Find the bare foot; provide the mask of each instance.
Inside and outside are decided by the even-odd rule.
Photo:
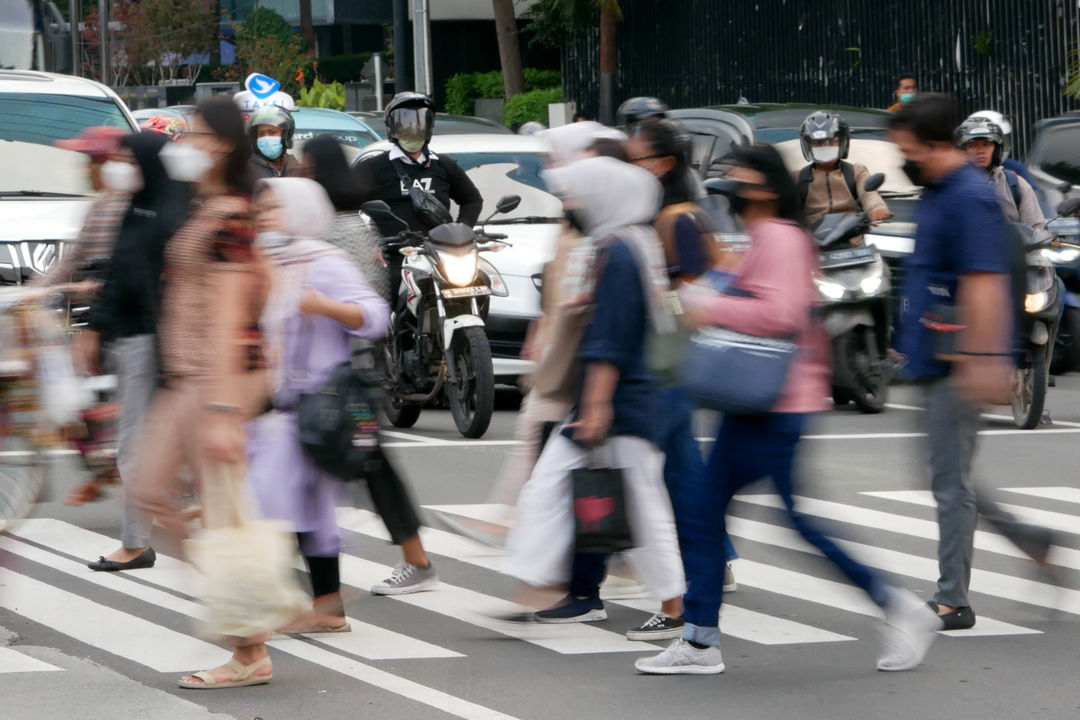
[[[118,562],[129,562],[143,554],[147,549],[145,546],[144,548],[134,549],[120,548],[105,558],[108,560]]]

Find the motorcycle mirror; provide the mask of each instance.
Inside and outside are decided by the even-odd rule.
[[[371,218],[377,221],[381,218],[385,220],[388,219],[395,221],[408,230],[408,224],[403,220],[395,215],[387,203],[381,200],[364,202],[361,207],[362,211]]]
[[[521,202],[521,197],[517,195],[506,195],[499,199],[496,206],[497,213],[504,214],[509,213],[518,208]]]
[[[867,192],[872,192],[877,190],[884,184],[885,176],[883,173],[876,173],[867,178],[864,184],[864,190]]]
[[[726,179],[714,178],[704,182],[704,187],[709,194],[722,195],[729,197],[736,195],[739,182]]]
[[[1080,208],[1080,197],[1073,197],[1071,198],[1067,198],[1060,203],[1057,209],[1059,216],[1070,216],[1075,214]]]
[[[1066,181],[1067,182],[1063,182],[1056,186],[1056,188],[1061,194],[1066,195],[1072,190],[1072,184]]]

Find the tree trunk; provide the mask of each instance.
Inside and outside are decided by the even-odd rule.
[[[524,92],[524,79],[513,0],[493,0],[494,16],[506,97],[510,97]]]
[[[616,15],[614,9],[609,5],[605,4],[601,10],[600,35],[600,107],[599,118],[602,123],[610,126],[614,121],[614,80],[617,63],[616,32]]]
[[[315,44],[315,38],[313,24],[311,0],[299,0],[300,22],[302,35],[307,51],[314,53],[316,49]]]

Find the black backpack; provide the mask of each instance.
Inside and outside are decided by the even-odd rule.
[[[845,161],[840,161],[840,168],[846,185],[859,210],[864,210],[859,198],[854,165]],[[801,170],[796,181],[796,186],[799,198],[800,206],[804,207],[808,196],[809,187],[813,180],[813,164],[809,164]]]

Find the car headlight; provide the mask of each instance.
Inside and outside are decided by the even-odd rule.
[[[1071,264],[1080,258],[1080,250],[1073,248],[1042,248],[1041,255],[1055,264]]]
[[[846,293],[846,288],[842,285],[833,281],[822,278],[815,277],[814,282],[819,292],[825,299],[834,301],[842,299]]]
[[[451,284],[461,287],[471,285],[476,278],[478,254],[474,251],[462,256],[456,256],[448,254],[441,254],[440,259],[446,278]]]
[[[1025,311],[1029,313],[1036,313],[1046,308],[1049,303],[1049,293],[1045,291],[1036,293],[1025,295]]]

